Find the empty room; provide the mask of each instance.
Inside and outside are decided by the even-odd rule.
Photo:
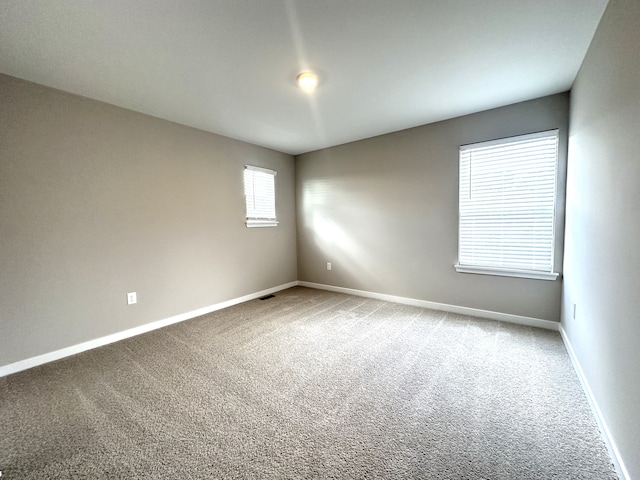
[[[0,1],[0,475],[1,479],[250,479],[640,479],[640,161],[636,144],[640,134],[640,3],[636,0],[446,0],[132,0]]]

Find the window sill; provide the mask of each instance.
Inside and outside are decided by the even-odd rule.
[[[280,223],[277,221],[245,221],[247,229],[248,228],[263,227],[275,227]]]
[[[544,280],[555,280],[559,277],[559,273],[552,272],[548,273],[544,272],[524,271],[500,269],[495,269],[484,267],[463,266],[456,264],[454,267],[458,273],[464,273],[479,274],[499,276],[513,277],[533,279]]]

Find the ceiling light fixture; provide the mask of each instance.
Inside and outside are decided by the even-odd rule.
[[[305,71],[298,74],[296,78],[299,86],[304,92],[310,93],[314,91],[318,84],[318,78],[317,74],[309,71]]]

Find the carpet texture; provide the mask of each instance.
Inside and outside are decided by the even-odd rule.
[[[243,478],[266,479],[616,479],[612,464],[558,333],[510,324],[311,289],[295,287],[264,301],[256,300],[0,379],[0,467],[3,479],[226,479]]]

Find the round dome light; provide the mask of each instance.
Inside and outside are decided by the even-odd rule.
[[[298,84],[302,90],[309,93],[313,91],[317,87],[318,83],[318,78],[317,74],[309,71],[305,71],[297,75],[297,80]]]

